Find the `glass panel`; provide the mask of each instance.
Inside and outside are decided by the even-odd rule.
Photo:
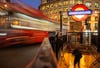
[[[89,7],[91,7],[91,3],[90,2],[86,2],[85,5]]]
[[[99,3],[96,2],[95,5],[95,7],[99,7]]]
[[[0,19],[0,29],[2,29],[6,28],[7,22],[7,18],[3,16],[1,16]]]

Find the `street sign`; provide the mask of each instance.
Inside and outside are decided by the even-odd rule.
[[[83,4],[78,4],[73,7],[72,8],[70,12],[68,12],[68,14],[70,17],[71,15],[73,20],[81,22],[82,21],[86,20],[88,17],[88,15],[92,14],[92,10],[89,10],[88,7]]]
[[[93,12],[90,10],[84,10],[86,11],[82,10],[84,11],[72,11],[68,12],[68,14],[69,16],[74,15],[80,15],[91,14]]]

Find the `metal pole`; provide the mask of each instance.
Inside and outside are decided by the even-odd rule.
[[[100,54],[100,12],[99,14],[98,25],[98,39],[97,46],[97,50]]]
[[[60,31],[62,35],[62,11],[60,11]]]

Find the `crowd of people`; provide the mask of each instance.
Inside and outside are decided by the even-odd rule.
[[[51,45],[56,55],[57,60],[59,60],[59,54],[61,50],[63,50],[64,45],[63,47],[63,45],[64,43],[68,43],[67,39],[67,35],[63,35],[59,32],[57,33],[56,33],[52,36],[49,38]],[[75,68],[77,63],[78,63],[78,67],[80,68],[80,60],[82,56],[81,52],[77,49],[75,49],[75,51],[74,49],[72,53],[75,58],[74,59],[74,68]],[[80,40],[81,38],[80,43],[82,43],[82,34],[80,34],[80,38],[81,36]]]
[[[60,50],[63,50],[63,44],[66,43],[67,39],[66,35],[62,35],[61,32],[56,32],[54,35],[49,38],[51,45],[56,55],[57,59],[59,59],[59,54]]]

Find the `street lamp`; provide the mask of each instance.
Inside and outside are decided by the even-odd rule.
[[[100,12],[97,14],[99,14],[98,25],[98,39],[97,46],[97,50],[100,54]]]
[[[64,4],[60,4],[60,9],[59,13],[60,17],[60,33],[62,37],[62,13],[63,9],[62,11],[63,5]],[[63,0],[60,0],[61,3],[63,3]]]
[[[58,12],[60,13],[60,32],[62,36],[62,11]]]

